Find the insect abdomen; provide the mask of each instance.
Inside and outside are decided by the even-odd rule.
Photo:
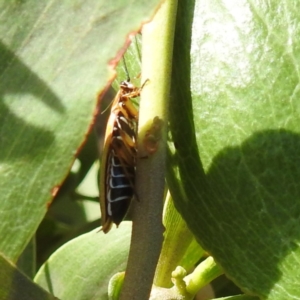
[[[120,160],[115,154],[113,149],[109,158],[108,166],[107,187],[108,214],[116,225],[119,225],[125,216],[129,205],[132,198],[134,194],[134,186],[133,188],[135,173],[135,167],[133,166],[121,164]]]

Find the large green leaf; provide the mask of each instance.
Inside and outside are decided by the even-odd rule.
[[[190,2],[190,7],[184,4],[180,5],[177,25],[174,58],[174,85],[170,116],[175,148],[169,159],[174,169],[169,181],[176,206],[199,241],[223,267],[226,273],[244,290],[268,299],[299,299],[300,255],[299,241],[300,223],[300,166],[299,103],[300,32],[299,1],[210,1],[196,1],[195,6]],[[181,180],[177,183],[172,174]]]
[[[114,228],[106,235],[98,229],[83,235],[69,242],[55,252],[43,266],[39,271],[35,279],[36,282],[45,289],[60,299],[107,299],[108,286],[109,280],[116,273],[125,270],[126,266],[129,249],[131,230],[131,223],[124,221],[119,228]]]
[[[57,299],[52,295],[44,290],[42,288],[35,284],[27,277],[18,270],[12,263],[7,260],[2,256],[0,256],[0,270],[1,268],[0,277],[0,300],[16,300],[14,299],[30,300],[36,299],[43,300],[52,300]]]
[[[0,159],[0,191],[1,195],[0,210],[0,251],[15,262],[30,239],[44,215],[56,189],[64,179],[93,120],[97,102],[97,94],[102,91],[114,74],[107,68],[110,61],[113,68],[123,52],[119,50],[129,41],[129,32],[138,31],[142,23],[151,18],[159,1],[107,1],[83,0],[71,1],[7,1],[1,0],[0,5],[1,14],[0,21],[0,72],[1,76],[0,87],[1,98],[0,109],[1,126],[0,133],[1,144]]]

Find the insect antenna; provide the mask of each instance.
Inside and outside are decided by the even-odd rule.
[[[101,112],[101,116],[103,114],[112,106],[113,102],[114,101],[110,101],[109,105],[107,105],[107,107],[102,111]]]
[[[130,78],[128,70],[126,63],[126,61],[123,55],[122,59],[123,57],[123,62],[125,70],[126,75],[127,77],[127,81],[130,82]]]
[[[139,60],[140,63],[141,61],[141,54],[139,44],[139,40],[137,36],[139,35],[143,35],[140,33],[139,33],[135,35],[135,40],[137,53]]]
[[[127,79],[125,80],[128,82],[130,82],[130,78],[126,63],[124,56],[123,54],[122,58],[124,66]],[[113,101],[111,101],[109,105],[100,113],[103,114],[112,106]]]

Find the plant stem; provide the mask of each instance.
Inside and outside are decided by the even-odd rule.
[[[189,275],[185,277],[186,287],[187,292],[192,295],[196,295],[197,292],[206,285],[210,283],[211,281],[224,273],[222,268],[218,265],[216,263],[213,258],[214,257],[208,257],[208,258],[198,265],[194,271]]]
[[[159,117],[164,123],[161,134],[162,138],[158,142],[158,146],[157,151],[146,159],[138,159],[137,163],[136,178],[136,190],[139,200],[134,202],[132,239],[125,279],[120,300],[144,300],[149,299],[155,270],[163,240],[163,235],[162,216],[165,174],[166,140],[166,130],[168,106],[170,90],[174,33],[177,5],[177,1],[173,0],[166,0],[161,6],[151,23],[145,25],[143,29],[142,74],[142,83],[147,82],[143,88],[141,97],[139,119],[138,156],[141,157],[147,155],[143,146],[146,132],[151,127],[154,117]]]

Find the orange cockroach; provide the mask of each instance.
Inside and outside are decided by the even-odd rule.
[[[131,201],[135,193],[135,171],[137,154],[136,139],[138,116],[138,111],[130,100],[139,96],[142,88],[135,87],[130,81],[129,76],[126,81],[121,82],[119,90],[113,101],[111,111],[106,130],[103,152],[100,171],[100,201],[101,207],[102,229],[105,234],[109,231],[113,223],[119,225],[125,216]]]

